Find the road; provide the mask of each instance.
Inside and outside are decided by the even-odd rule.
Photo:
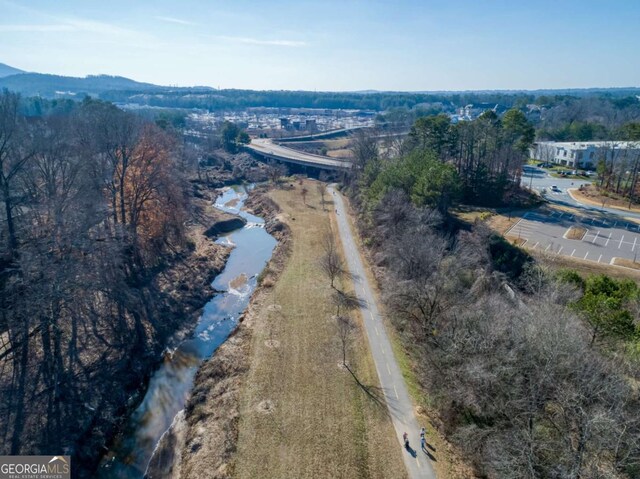
[[[522,186],[529,187],[541,193],[546,189],[545,199],[552,203],[582,209],[588,214],[593,213],[608,215],[613,219],[615,217],[629,217],[640,219],[640,214],[624,210],[597,206],[589,205],[576,201],[567,191],[571,188],[579,188],[580,185],[587,185],[592,182],[589,180],[579,180],[567,178],[557,178],[553,177],[544,170],[535,166],[526,165],[523,169],[523,174],[521,180]],[[558,191],[551,191],[553,185],[557,186]]]
[[[415,415],[413,405],[400,369],[397,363],[378,308],[375,296],[368,282],[364,267],[349,224],[343,200],[333,187],[328,188],[333,197],[336,210],[338,227],[350,272],[353,276],[356,293],[362,304],[361,309],[364,325],[371,351],[396,433],[408,473],[410,478],[436,478],[429,458],[420,448],[420,425]],[[404,449],[402,438],[404,431],[409,434],[410,446],[415,449],[415,456]]]
[[[302,152],[297,150],[273,143],[271,139],[261,138],[253,139],[247,147],[260,155],[278,160],[291,162],[308,166],[331,169],[347,169],[351,167],[351,162],[343,160],[334,159],[329,157]]]

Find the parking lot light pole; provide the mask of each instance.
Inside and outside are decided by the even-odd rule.
[[[533,173],[533,169],[532,167],[530,174],[530,182],[529,189],[532,190]]]

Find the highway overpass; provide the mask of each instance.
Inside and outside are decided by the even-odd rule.
[[[356,131],[366,129],[372,127],[359,126],[357,127],[350,127],[324,131],[306,135],[289,137],[278,138],[277,141],[280,142],[293,142],[310,141],[322,139],[329,139],[342,136],[345,136]]]
[[[246,149],[264,158],[323,169],[334,170],[345,170],[350,169],[352,165],[350,161],[312,154],[300,151],[277,144],[270,139],[260,139],[253,139],[251,143],[245,146]]]

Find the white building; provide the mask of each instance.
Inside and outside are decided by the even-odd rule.
[[[640,156],[640,142],[610,141],[564,142],[545,142],[536,142],[531,150],[531,157],[542,162],[558,164],[574,168],[589,169],[594,169],[600,160],[615,161],[634,160]]]

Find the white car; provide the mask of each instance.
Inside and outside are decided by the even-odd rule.
[[[552,185],[551,188],[552,191],[556,192],[560,192],[560,190],[556,185]]]

